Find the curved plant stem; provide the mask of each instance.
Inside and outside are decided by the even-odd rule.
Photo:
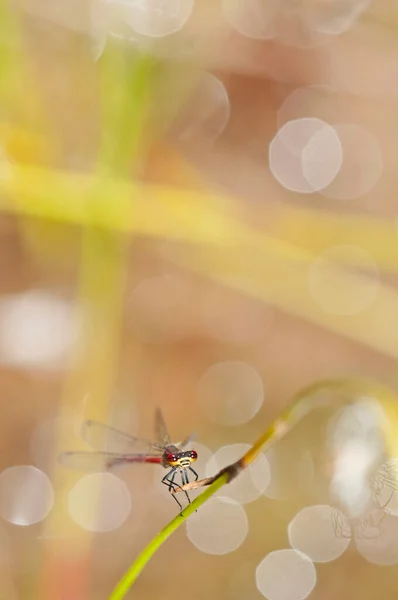
[[[217,491],[221,487],[228,481],[228,474],[224,473],[214,481],[212,485],[208,488],[190,504],[155,536],[134,562],[116,586],[108,600],[122,600],[126,595],[140,574],[147,563],[156,551],[179,526],[183,524],[186,519]]]
[[[242,458],[222,470],[213,477],[207,478],[183,486],[174,493],[204,486],[208,486],[203,493],[194,500],[181,514],[176,517],[151,541],[134,562],[119,582],[108,600],[123,600],[145,566],[157,550],[178,527],[183,524],[186,519],[202,505],[220,488],[231,481],[255,461],[260,453],[268,450],[272,445],[283,437],[305,416],[315,409],[331,405],[333,396],[326,394],[322,394],[323,391],[341,393],[352,399],[360,397],[371,396],[382,402],[390,427],[385,425],[383,429],[387,449],[391,452],[393,449],[390,443],[392,433],[396,438],[396,425],[398,413],[398,399],[396,393],[388,387],[371,380],[351,378],[339,378],[323,381],[312,384],[297,393],[294,397],[292,402],[272,423],[245,454]]]
[[[229,475],[228,482],[232,481],[240,472],[251,465],[257,458],[260,453],[268,451],[270,447],[283,437],[305,416],[315,409],[331,405],[331,397],[320,395],[322,391],[329,391],[337,393],[343,393],[352,397],[367,397],[371,396],[382,401],[390,426],[384,424],[383,431],[387,450],[392,454],[396,454],[396,449],[391,443],[392,433],[395,433],[395,421],[398,416],[398,399],[396,394],[386,386],[371,380],[355,378],[337,378],[314,383],[299,391],[294,397],[291,403],[271,424],[244,455],[236,462],[223,469],[217,475],[183,485],[175,489],[172,493],[178,493],[212,485],[225,470]]]

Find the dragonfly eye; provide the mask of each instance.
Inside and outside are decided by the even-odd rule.
[[[194,450],[193,449],[190,453],[190,457],[193,461],[197,460],[198,456],[197,452]]]
[[[176,462],[177,460],[177,456],[174,454],[171,453],[167,454],[167,461],[170,463]]]

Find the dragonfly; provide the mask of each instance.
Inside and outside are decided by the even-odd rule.
[[[191,501],[187,491],[180,488],[189,483],[190,474],[194,475],[196,482],[199,476],[192,466],[199,456],[194,449],[187,450],[186,447],[192,442],[192,436],[188,437],[180,443],[172,444],[162,412],[158,407],[155,412],[155,424],[156,442],[136,437],[94,420],[88,420],[83,423],[81,431],[81,436],[95,451],[69,451],[59,454],[59,462],[64,466],[75,470],[87,472],[102,472],[113,468],[131,463],[147,463],[158,464],[168,470],[161,481],[168,489],[170,493],[178,489],[185,492],[189,504]],[[172,497],[176,500],[182,513],[183,507],[177,497],[173,492]],[[176,480],[178,474],[181,480],[181,486]]]

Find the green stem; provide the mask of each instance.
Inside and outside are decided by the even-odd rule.
[[[155,552],[184,521],[219,489],[238,475],[256,459],[260,451],[267,449],[284,436],[313,409],[328,406],[333,403],[331,397],[326,397],[319,393],[326,390],[354,397],[370,394],[380,400],[386,409],[389,406],[397,407],[397,395],[387,387],[375,381],[358,378],[337,378],[322,381],[312,384],[301,390],[295,395],[292,402],[273,422],[245,455],[238,461],[228,466],[217,474],[203,493],[199,496],[179,515],[168,524],[147,546],[134,562],[119,582],[108,600],[123,600],[131,587]],[[197,485],[208,485],[209,480],[197,481]],[[389,439],[385,439],[389,450]],[[190,485],[190,489],[194,489],[195,485]],[[184,485],[181,489],[188,488]]]
[[[167,539],[171,534],[185,522],[188,517],[192,514],[220,488],[228,481],[228,473],[224,473],[214,481],[201,495],[194,499],[191,503],[162,530],[151,541],[134,562],[116,586],[108,600],[122,600],[127,594],[132,585],[133,585],[145,566],[157,550]]]
[[[315,390],[316,386],[307,388],[295,397],[291,406],[278,417],[257,441],[251,450],[243,456],[241,460],[230,465],[218,473],[211,482],[197,482],[208,486],[203,493],[196,498],[184,511],[171,521],[147,546],[134,562],[119,582],[108,600],[123,600],[131,587],[135,582],[145,566],[157,550],[168,538],[188,517],[211,497],[221,487],[233,479],[257,457],[261,449],[274,443],[286,434],[288,430],[308,413],[310,407],[314,407],[312,402],[308,403],[307,394]],[[331,384],[336,386],[336,381]]]

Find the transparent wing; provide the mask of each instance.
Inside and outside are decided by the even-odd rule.
[[[331,516],[332,524],[336,537],[341,538],[351,538],[351,529],[349,521],[345,514],[340,510],[335,508],[333,511]]]
[[[189,435],[191,436],[186,437],[183,441],[176,444],[178,448],[183,449],[192,444],[192,443],[196,437],[196,435],[194,434]]]
[[[88,472],[102,472],[117,466],[121,466],[128,463],[161,462],[161,457],[149,457],[143,454],[121,454],[109,452],[72,452],[61,453],[59,457],[59,462],[64,466],[74,470]]]
[[[160,409],[156,407],[155,416],[155,427],[156,437],[159,443],[165,446],[171,446],[171,440],[167,430],[166,424],[162,413]]]
[[[360,524],[356,528],[355,532],[357,537],[361,539],[375,539],[379,537],[383,532],[382,522],[386,515],[384,511],[380,509],[371,509],[373,510],[366,511],[361,520]]]
[[[386,487],[388,487],[393,490],[398,490],[398,458],[392,458],[382,464],[377,471],[372,481],[372,485],[374,493],[377,496],[381,494],[382,490]]]
[[[94,449],[113,453],[130,454],[132,453],[156,456],[162,454],[164,449],[161,445],[147,440],[135,437],[93,420],[88,420],[83,423],[81,434],[82,438]]]

